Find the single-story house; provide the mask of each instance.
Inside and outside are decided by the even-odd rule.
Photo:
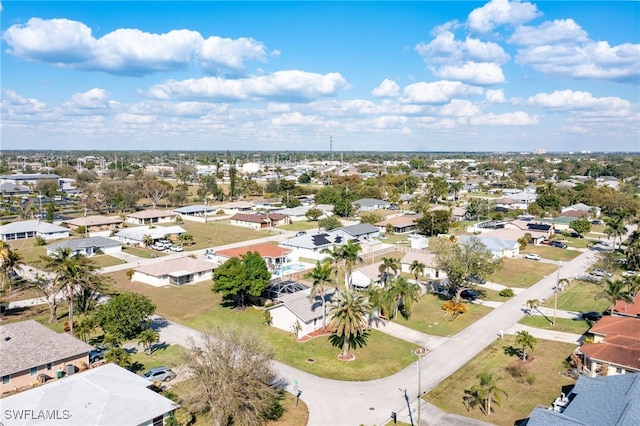
[[[174,212],[166,211],[155,209],[150,209],[129,214],[125,216],[125,222],[141,225],[150,224],[165,223],[173,222],[178,215]]]
[[[121,252],[122,246],[119,241],[109,238],[98,236],[95,237],[79,238],[67,240],[51,244],[45,247],[48,256],[51,256],[60,248],[64,249],[69,248],[75,254],[80,254],[89,257],[98,253],[109,254]]]
[[[210,216],[208,215],[214,214],[219,210],[215,206],[201,205],[189,205],[191,206],[186,206],[174,209],[173,212],[178,214],[182,216],[201,217]]]
[[[544,239],[548,239],[553,234],[553,229],[552,225],[520,220],[515,220],[504,224],[504,227],[502,227],[482,233],[482,237],[489,238],[489,237],[507,240],[516,241],[518,240],[527,234],[531,234],[531,240],[528,242],[534,245],[540,245]]]
[[[580,211],[584,213],[589,216],[592,216],[596,218],[600,217],[601,211],[600,207],[590,206],[583,203],[577,203],[562,209],[562,213],[569,210]]]
[[[6,425],[24,425],[45,424],[55,426],[84,425],[163,426],[168,418],[178,407],[176,403],[148,387],[153,384],[146,379],[113,363],[108,363],[84,372],[72,375],[61,380],[45,384],[15,395],[10,396],[2,399],[2,410],[0,422]]]
[[[378,285],[382,285],[385,277],[383,273],[381,273],[379,269],[382,262],[377,262],[372,264],[366,265],[358,268],[353,271],[351,277],[351,282],[352,286],[361,289],[366,289],[372,284]]]
[[[26,220],[24,221],[18,221],[0,226],[0,239],[4,241],[40,237],[49,240],[64,238],[69,238],[69,229],[61,226],[38,220]]]
[[[230,219],[232,225],[247,227],[257,230],[262,229],[266,229],[282,225],[286,225],[291,223],[291,219],[286,215],[277,213],[259,214],[235,213]]]
[[[179,286],[187,284],[191,284],[204,281],[212,280],[214,270],[219,266],[215,262],[193,258],[187,256],[179,258],[160,261],[134,268],[134,273],[132,277],[132,281],[137,281],[157,287],[169,285]]]
[[[169,226],[153,227],[145,226],[125,228],[119,231],[115,236],[120,243],[131,245],[144,246],[143,240],[145,235],[149,235],[154,241],[162,239],[168,234],[174,236],[186,233],[184,229],[177,225]]]
[[[332,248],[335,245],[344,245],[347,241],[356,239],[349,234],[337,230],[333,230],[328,232],[321,232],[314,234],[310,233],[279,242],[279,246],[293,250],[290,257],[297,259],[303,257],[318,260],[322,260],[328,256],[321,251]]]
[[[405,215],[388,219],[383,220],[379,222],[375,223],[375,225],[378,229],[380,233],[386,233],[387,227],[391,227],[394,234],[406,234],[411,232],[416,229],[416,221],[423,215]]]
[[[333,214],[334,205],[328,204],[316,204],[313,208],[317,209],[322,211],[324,215],[320,217],[325,217],[332,216]]]
[[[526,426],[566,426],[595,425],[628,426],[637,425],[640,419],[640,374],[626,374],[624,375],[608,376],[591,378],[583,375],[579,376],[571,391],[556,398],[549,407],[538,407],[533,410],[528,418],[522,424]]]
[[[380,209],[385,209],[390,207],[391,203],[387,201],[376,199],[368,198],[365,198],[352,202],[352,205],[360,211],[370,211]]]
[[[380,236],[380,230],[375,226],[371,224],[367,223],[359,223],[361,224],[352,225],[339,228],[333,231],[338,235],[344,235],[348,239],[367,240],[371,238],[375,238]]]
[[[435,254],[431,253],[410,251],[405,254],[400,261],[401,268],[401,272],[406,273],[413,274],[411,267],[414,261],[418,261],[424,265],[424,270],[422,276],[427,279],[437,279],[445,277],[445,273],[437,268],[435,258]]]
[[[640,318],[640,292],[634,298],[633,302],[626,302],[622,300],[617,301],[614,307],[614,311],[616,315],[632,317]]]
[[[636,318],[620,316],[604,316],[592,326],[589,331],[594,337],[594,343],[584,343],[578,350],[582,356],[583,364],[583,373],[592,377],[600,375],[606,376],[624,374],[632,372],[640,372],[640,318]]]
[[[104,216],[94,215],[92,216],[86,216],[68,220],[64,222],[68,225],[71,230],[75,230],[81,227],[86,227],[87,232],[92,232],[110,230],[115,230],[119,228],[123,222],[121,218],[117,216],[108,217]]]
[[[540,218],[538,221],[542,223],[551,224],[555,230],[562,232],[566,230],[569,230],[571,222],[573,222],[577,218],[558,216],[554,218]]]
[[[519,254],[519,243],[514,240],[507,240],[493,237],[475,236],[462,235],[458,239],[458,244],[464,244],[472,238],[477,238],[486,248],[492,252],[495,257],[506,258],[516,258]]]
[[[93,347],[66,333],[58,333],[32,319],[9,324],[0,325],[0,352],[2,359],[0,366],[0,375],[2,379],[0,386],[0,393],[16,390],[50,379],[59,378],[59,372],[65,372],[65,374],[73,374],[76,369],[80,369],[89,364],[89,353]],[[4,398],[1,406],[6,407],[6,402]]]
[[[221,264],[233,257],[240,257],[249,252],[257,252],[265,261],[271,271],[275,270],[279,266],[289,261],[289,256],[292,250],[288,248],[284,248],[277,245],[266,243],[253,245],[229,249],[221,250],[211,254],[211,258]]]
[[[216,208],[216,211],[222,210],[226,214],[233,214],[241,212],[248,212],[252,211],[255,206],[254,202],[244,201],[234,201],[236,202],[231,202],[220,205],[212,206]]]
[[[313,207],[309,206],[298,206],[298,207],[282,209],[275,210],[273,213],[277,213],[285,215],[289,217],[292,222],[303,221],[307,221],[306,213]]]
[[[31,190],[29,187],[11,182],[4,182],[0,184],[0,195],[5,196],[17,196],[30,194]]]
[[[278,299],[279,303],[272,306],[267,309],[271,317],[271,326],[296,334],[296,337],[299,339],[322,328],[323,309],[322,298],[320,295],[315,296],[313,300],[309,301],[310,289],[307,289],[293,293],[281,295]],[[330,303],[336,290],[334,289],[327,289],[324,297],[326,306]],[[328,325],[329,318],[327,314],[326,319]]]

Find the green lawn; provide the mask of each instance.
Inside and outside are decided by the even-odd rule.
[[[581,254],[581,252],[569,249],[562,249],[546,245],[542,245],[534,246],[529,245],[521,254],[532,253],[537,253],[544,259],[555,261],[569,261],[573,259]]]
[[[166,253],[154,250],[150,248],[143,248],[128,246],[123,246],[123,251],[128,254],[143,258],[148,258],[161,257],[166,256]]]
[[[587,321],[581,320],[576,320],[564,318],[556,318],[556,325],[554,326],[550,325],[548,320],[544,317],[540,315],[536,315],[532,316],[528,316],[519,321],[519,323],[525,325],[543,329],[553,330],[570,333],[579,334],[581,335],[587,332],[591,325]],[[551,316],[549,320],[553,320]]]
[[[532,354],[534,358],[532,362],[524,365],[513,355],[507,354],[514,343],[514,336],[507,336],[496,341],[459,370],[428,393],[424,398],[444,411],[499,425],[513,425],[516,421],[527,417],[537,405],[549,405],[563,391],[562,386],[574,384],[575,380],[558,373],[565,370],[563,362],[575,348],[575,345],[539,339]],[[465,391],[478,383],[477,374],[482,372],[490,372],[495,373],[502,378],[496,385],[507,392],[509,398],[504,398],[501,408],[492,403],[492,415],[486,416],[477,408],[466,409],[463,399]],[[524,378],[514,379],[507,369],[515,366],[523,372]],[[531,377],[532,383],[528,384],[525,379]]]
[[[602,290],[600,286],[594,283],[585,282],[577,280],[573,280],[565,289],[565,291],[558,293],[558,309],[578,312],[595,311],[603,311],[610,306],[609,302],[605,299],[595,299],[595,296],[599,294]],[[554,302],[553,298],[550,298],[545,301],[545,306],[552,307]]]
[[[288,231],[306,231],[316,229],[318,228],[318,221],[298,221],[292,223],[288,225],[279,226],[276,228]]]
[[[13,249],[17,250],[22,257],[23,261],[26,265],[31,265],[35,267],[42,267],[44,263],[41,259],[41,256],[46,256],[46,251],[45,246],[37,246],[35,238],[27,238],[29,239],[14,240],[9,242]],[[51,244],[62,240],[56,240],[54,241],[48,241],[47,244]]]
[[[477,304],[467,303],[468,312],[452,321],[445,317],[445,312],[441,307],[444,302],[437,295],[427,294],[422,297],[418,303],[414,305],[413,311],[409,319],[405,319],[399,315],[398,318],[393,320],[399,324],[416,330],[428,334],[447,337],[455,334],[491,311],[491,308]]]
[[[184,364],[182,356],[185,349],[177,345],[171,345],[154,350],[150,356],[140,347],[138,348],[139,352],[132,354],[132,361],[135,367],[135,372],[142,373],[152,368],[163,366],[167,366],[171,368]]]
[[[208,248],[238,242],[261,238],[268,236],[267,231],[258,231],[248,228],[231,225],[229,221],[220,221],[203,223],[186,221],[179,225],[188,233],[194,236],[195,245],[185,246],[185,250],[195,250]]]
[[[476,285],[474,289],[478,294],[479,298],[486,301],[505,302],[509,300],[512,297],[504,297],[499,295],[500,291],[485,288],[480,285]]]
[[[503,264],[503,268],[486,277],[487,281],[496,283],[511,287],[527,288],[540,280],[546,276],[556,271],[558,265],[524,259],[504,259]]]
[[[124,263],[122,260],[112,256],[108,255],[97,255],[90,258],[93,263],[99,268],[102,268],[116,265]]]

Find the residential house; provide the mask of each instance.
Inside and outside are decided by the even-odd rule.
[[[271,319],[271,326],[296,334],[296,338],[300,339],[304,336],[314,333],[322,328],[323,308],[322,299],[321,295],[317,295],[310,301],[310,289],[307,289],[293,293],[281,295],[278,299],[278,303],[268,308],[267,311],[270,315]],[[324,297],[325,301],[325,307],[330,303],[335,293],[335,289],[328,288],[325,293]],[[326,320],[328,325],[329,319],[327,314]]]
[[[419,218],[422,217],[422,213],[418,215],[405,215],[388,219],[386,219],[376,223],[375,224],[381,234],[387,233],[387,228],[391,228],[393,234],[405,234],[413,232],[416,228],[416,223]]]
[[[367,223],[359,223],[361,224],[352,225],[339,228],[333,231],[338,235],[342,235],[348,239],[357,239],[360,241],[368,240],[372,238],[376,238],[380,236],[380,230],[375,226],[371,224]]]
[[[554,218],[540,218],[538,221],[542,223],[551,224],[556,231],[562,232],[570,229],[570,223],[577,219],[570,217],[558,216]]]
[[[314,234],[310,233],[279,242],[279,246],[292,250],[291,257],[298,260],[301,257],[321,260],[328,256],[321,252],[325,249],[329,249],[335,245],[341,245],[346,242],[344,236],[338,234],[334,231],[328,232],[321,232]]]
[[[533,410],[528,419],[521,423],[524,426],[578,426],[583,425],[634,426],[640,423],[640,374],[627,374],[618,376],[596,377],[579,376],[576,383],[568,394],[562,394],[554,400],[550,407],[538,407]]]
[[[464,244],[472,238],[477,238],[487,249],[491,251],[496,258],[516,258],[519,254],[519,243],[515,240],[508,240],[492,237],[462,235],[458,239],[458,244]]]
[[[633,302],[626,302],[622,300],[617,301],[614,307],[614,311],[616,315],[623,316],[640,318],[640,292],[634,298]]]
[[[424,252],[414,252],[412,251],[405,254],[400,261],[401,267],[401,272],[413,274],[411,266],[415,260],[425,265],[423,275],[427,279],[438,279],[443,278],[447,275],[438,269],[436,265],[435,254]]]
[[[251,228],[256,230],[272,228],[273,227],[290,224],[291,220],[288,216],[279,213],[259,214],[236,213],[230,218],[232,226],[233,225]]]
[[[122,249],[122,245],[119,241],[109,238],[98,236],[95,237],[79,238],[67,240],[51,244],[45,247],[48,256],[51,256],[60,249],[70,249],[75,255],[80,254],[89,257],[98,254],[109,254],[120,253]]]
[[[217,263],[211,261],[191,258],[186,256],[181,258],[164,260],[141,266],[134,268],[134,273],[131,280],[145,283],[156,287],[160,287],[168,285],[180,286],[205,281],[212,281],[214,270],[218,267]]]
[[[186,206],[174,209],[173,212],[179,214],[180,216],[199,217],[206,217],[213,214],[219,210],[214,206],[202,205],[189,205],[191,206]]]
[[[246,201],[234,201],[236,202],[231,202],[220,205],[215,206],[218,210],[222,210],[226,214],[233,214],[243,212],[251,212],[255,206],[254,202]]]
[[[89,232],[111,231],[119,229],[123,222],[118,216],[113,216],[109,217],[96,215],[86,216],[68,220],[64,222],[68,225],[71,230],[74,231],[81,227],[85,227],[86,231]]]
[[[352,272],[351,279],[352,286],[359,289],[366,289],[372,284],[380,286],[383,285],[385,278],[385,274],[380,272],[379,268],[382,262],[378,262],[363,266],[356,269]]]
[[[174,212],[166,211],[155,209],[150,209],[129,214],[125,216],[125,222],[141,225],[149,224],[168,223],[174,221],[178,215]]]
[[[541,244],[543,240],[550,238],[553,232],[553,227],[551,225],[522,220],[515,220],[510,222],[505,222],[502,227],[498,227],[495,229],[483,232],[481,236],[487,238],[491,237],[506,240],[516,241],[528,234],[532,235],[531,236],[530,244],[537,245]]]
[[[120,243],[137,246],[144,246],[143,241],[147,235],[154,241],[164,239],[166,235],[176,236],[181,234],[185,234],[186,232],[183,228],[177,225],[172,226],[165,226],[155,227],[145,226],[125,228],[120,231],[114,236]]]
[[[3,398],[0,416],[0,423],[7,425],[27,425],[44,424],[54,426],[85,425],[160,426],[167,424],[168,418],[178,407],[176,403],[150,388],[152,384],[144,378],[113,363],[108,363],[84,372],[70,376],[62,380],[45,384],[21,393]]]
[[[576,211],[583,212],[585,216],[590,217],[596,218],[600,217],[601,209],[598,207],[590,206],[583,203],[577,203],[562,209],[562,212],[569,211]]]
[[[11,182],[4,182],[0,184],[0,193],[3,197],[8,196],[8,197],[26,195],[32,191],[29,187]]]
[[[0,240],[6,241],[38,237],[42,237],[46,240],[65,238],[69,238],[69,229],[61,226],[38,220],[26,220],[24,221],[18,221],[0,226]]]
[[[364,198],[353,202],[352,201],[352,205],[360,211],[370,211],[380,209],[385,209],[390,207],[391,203],[383,200],[368,198]]]
[[[288,216],[292,222],[307,221],[306,213],[313,207],[311,206],[306,206],[302,205],[297,207],[292,208],[278,209],[273,212],[281,214]]]
[[[328,204],[315,204],[314,208],[322,211],[324,215],[320,217],[320,218],[332,216],[333,214],[334,205]]]
[[[622,374],[633,372],[640,372],[640,318],[636,318],[621,316],[605,316],[592,326],[589,331],[594,337],[594,343],[584,343],[578,350],[582,356],[583,364],[583,374],[593,377],[599,375],[606,376]]]
[[[2,359],[0,366],[0,374],[2,381],[0,388],[0,393],[23,389],[31,386],[35,383],[57,378],[64,374],[73,374],[77,370],[87,366],[89,362],[88,354],[93,348],[89,345],[66,333],[57,333],[49,328],[33,320],[27,320],[10,324],[0,325],[0,352]],[[2,406],[6,408],[4,398]]]
[[[229,249],[221,250],[210,255],[211,258],[221,264],[233,257],[240,257],[250,252],[257,252],[265,261],[272,272],[289,261],[289,256],[293,250],[269,243],[264,243],[262,244],[252,245]]]

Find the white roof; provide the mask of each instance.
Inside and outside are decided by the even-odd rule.
[[[132,227],[123,229],[116,234],[117,237],[126,238],[138,241],[142,241],[143,236],[147,234],[151,236],[154,239],[161,239],[167,234],[182,234],[186,232],[184,229],[179,226],[175,225],[173,226],[159,226],[151,228],[148,226]]]
[[[31,232],[37,232],[43,234],[48,234],[65,232],[69,232],[70,229],[39,220],[27,220],[25,221],[18,221],[7,224],[0,227],[0,234],[4,235]]]
[[[9,419],[3,419],[4,424],[19,425],[45,425],[49,426],[94,425],[140,425],[175,409],[177,405],[167,398],[147,388],[151,383],[145,379],[114,364],[110,363],[93,369],[66,377],[2,399],[2,415],[6,415],[7,410],[29,412],[35,417],[39,411],[57,413],[57,417],[47,419],[25,416],[21,419],[13,416]]]

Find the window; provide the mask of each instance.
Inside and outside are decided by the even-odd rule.
[[[38,367],[32,367],[30,370],[30,375],[32,376],[36,376],[38,373]]]
[[[52,363],[48,363],[47,365],[46,363],[46,369],[48,370],[52,370]]]
[[[2,376],[2,384],[5,385],[10,383],[10,375],[6,375]]]
[[[164,425],[163,416],[159,416],[153,419],[153,426],[162,426]]]
[[[625,374],[623,373],[624,371],[623,369],[618,367],[617,369],[616,367],[616,374]]]

